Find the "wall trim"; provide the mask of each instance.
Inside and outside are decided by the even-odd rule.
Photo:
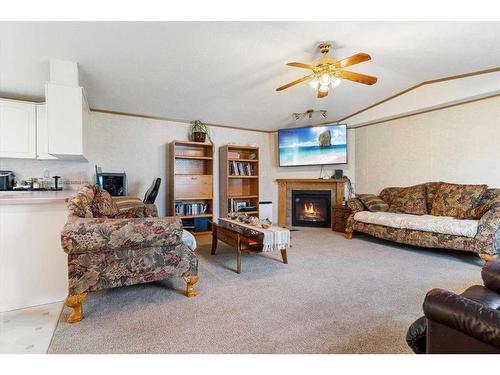
[[[17,94],[4,92],[0,92],[0,99],[13,100],[28,102],[33,102],[31,103],[38,104],[43,103],[45,102],[44,98],[36,96],[24,95]]]
[[[500,71],[500,67],[493,68],[472,72],[462,74],[453,76],[445,77],[437,79],[429,80],[420,83],[386,98],[373,104],[369,106],[337,120],[332,122],[339,122],[344,121],[352,117],[368,110],[386,102],[407,93],[425,85],[437,83],[452,80],[464,78],[478,75],[487,74],[495,72]]]
[[[133,113],[114,111],[102,109],[92,108],[90,110],[93,112],[100,113],[117,115],[148,119],[174,122],[183,123],[189,124],[191,120],[179,119],[157,116],[153,116]],[[264,130],[258,129],[246,128],[235,126],[226,125],[210,123],[205,123],[207,126],[232,129],[246,131],[259,132],[266,133],[270,133],[275,132],[272,130]]]
[[[365,123],[358,125],[348,126],[347,129],[356,129],[374,125],[387,122],[418,115],[427,113],[446,109],[476,102],[497,97],[500,97],[500,93],[496,93],[491,95],[470,99],[450,104],[446,104],[442,106],[430,108],[389,118],[378,120],[371,122]]]

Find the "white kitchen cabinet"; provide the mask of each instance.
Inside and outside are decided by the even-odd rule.
[[[15,158],[36,159],[36,104],[10,100],[0,100],[0,157],[9,158]]]
[[[48,154],[48,132],[46,114],[46,104],[37,104],[36,107],[36,149],[37,159],[42,160],[58,160],[55,156]]]
[[[46,83],[46,110],[48,134],[48,153],[60,159],[71,160],[86,160],[87,148],[87,137],[89,122],[89,107],[82,87],[61,85],[50,83]]]
[[[0,312],[9,311],[64,300],[68,292],[68,281],[67,256],[61,248],[60,237],[61,229],[67,221],[67,211],[65,199],[71,195],[69,191],[57,192],[0,192]]]

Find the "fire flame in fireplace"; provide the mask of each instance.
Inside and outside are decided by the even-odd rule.
[[[304,215],[308,217],[315,217],[319,216],[319,211],[317,211],[313,203],[305,203],[304,206]]]

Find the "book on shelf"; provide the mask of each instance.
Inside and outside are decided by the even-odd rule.
[[[228,158],[231,159],[238,159],[240,158],[240,154],[238,152],[234,151],[228,151]]]
[[[231,167],[231,172],[230,170],[231,175],[236,176],[240,175],[239,174],[239,171],[237,166],[237,162],[233,161],[232,160]]]
[[[193,216],[197,215],[206,214],[208,210],[208,205],[203,202],[175,202],[175,216]]]
[[[247,163],[232,161],[230,164],[230,174],[233,176],[253,176],[254,171],[253,167],[251,163]]]

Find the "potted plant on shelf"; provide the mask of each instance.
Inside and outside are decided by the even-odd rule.
[[[211,144],[212,140],[209,133],[209,130],[206,124],[205,124],[199,120],[195,120],[190,122],[191,124],[191,132],[193,141],[198,142],[202,142],[203,144],[206,140],[207,137]]]

